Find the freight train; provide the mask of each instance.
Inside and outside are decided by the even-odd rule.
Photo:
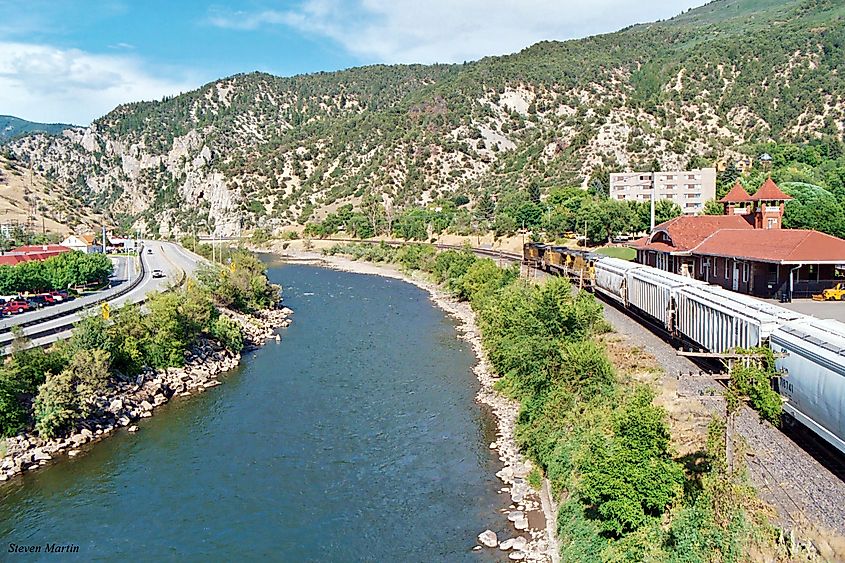
[[[845,323],[808,316],[697,280],[651,267],[578,249],[527,242],[523,249],[523,260],[527,265],[570,278],[636,316],[658,326],[673,338],[694,348],[714,353],[723,353],[738,348],[769,346],[776,354],[776,367],[783,375],[774,384],[784,398],[783,410],[845,455]]]

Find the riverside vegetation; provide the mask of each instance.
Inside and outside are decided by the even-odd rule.
[[[323,251],[427,272],[459,299],[469,301],[476,314],[487,356],[500,377],[496,389],[522,404],[515,433],[520,447],[543,471],[559,504],[556,527],[563,561],[671,561],[675,562],[744,561],[753,553],[767,553],[781,559],[786,558],[741,467],[732,467],[726,462],[725,422],[717,417],[710,424],[706,450],[680,459],[673,457],[666,411],[654,404],[655,391],[649,386],[618,374],[598,336],[609,329],[602,317],[601,305],[587,292],[574,293],[567,280],[555,277],[540,285],[519,278],[516,267],[501,269],[492,260],[476,258],[469,250],[438,252],[430,245],[410,245],[397,248],[385,245],[340,244]],[[738,376],[740,393],[746,393],[750,377]]]
[[[202,338],[217,342],[233,353],[239,353],[244,344],[244,327],[233,319],[239,314],[252,313],[277,306],[281,290],[268,281],[263,264],[249,252],[233,251],[229,267],[205,266],[198,271],[196,280],[189,279],[185,286],[149,296],[143,311],[139,304],[128,304],[115,311],[108,321],[99,316],[90,316],[78,322],[70,339],[58,342],[47,350],[37,347],[27,347],[25,340],[16,340],[11,354],[0,368],[0,435],[8,437],[32,427],[42,439],[66,435],[98,409],[96,399],[110,387],[123,382],[132,382],[142,370],[175,368],[184,365],[190,348]]]

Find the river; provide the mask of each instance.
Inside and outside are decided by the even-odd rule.
[[[285,330],[281,342],[272,342],[245,356],[240,368],[222,377],[225,383],[196,397],[174,400],[140,423],[137,435],[121,432],[95,445],[85,454],[0,485],[0,560],[22,560],[33,557],[8,554],[9,545],[78,544],[80,560],[207,560],[260,559],[308,561],[476,561],[497,556],[494,551],[472,552],[477,534],[488,528],[501,533],[507,526],[498,512],[504,498],[496,494],[498,462],[486,446],[495,439],[495,422],[472,400],[479,385],[470,371],[474,360],[469,346],[456,338],[455,323],[431,303],[424,291],[398,280],[335,271],[310,266],[272,264],[270,278],[284,286],[285,303],[295,311],[293,326]],[[35,559],[56,560],[56,555],[42,553]]]

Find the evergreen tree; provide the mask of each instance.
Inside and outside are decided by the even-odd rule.
[[[531,182],[528,188],[528,194],[530,201],[536,204],[539,204],[541,200],[541,191],[539,186],[536,180]]]
[[[477,217],[484,220],[492,220],[495,209],[495,204],[490,193],[486,190],[480,198],[476,206],[475,212]]]

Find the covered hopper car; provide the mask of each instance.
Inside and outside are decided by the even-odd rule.
[[[530,243],[524,250],[526,264],[533,256],[537,266],[551,273],[588,278],[595,292],[614,302],[634,316],[660,326],[671,336],[696,348],[715,353],[723,353],[738,348],[768,346],[778,354],[777,367],[788,374],[776,384],[785,401],[784,411],[845,454],[845,324],[811,317],[697,280],[644,265],[579,250]]]

